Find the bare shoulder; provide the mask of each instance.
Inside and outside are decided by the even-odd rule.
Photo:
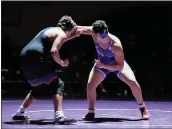
[[[51,27],[53,28],[46,30],[48,31],[44,31],[46,32],[44,33],[46,37],[51,38],[49,39],[56,38],[58,35],[58,37],[65,38],[66,36],[64,32],[60,29],[57,27]]]
[[[112,45],[112,49],[116,50],[120,50],[123,49],[120,39],[116,36],[111,34],[110,36],[114,42],[113,47]]]

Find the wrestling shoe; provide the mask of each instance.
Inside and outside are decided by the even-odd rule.
[[[30,117],[29,116],[24,114],[25,113],[20,113],[20,115],[18,114],[12,115],[12,120],[21,120],[22,121],[30,119]]]
[[[61,117],[56,117],[54,120],[54,124],[62,124],[62,125],[76,123],[77,121],[75,119],[71,118],[67,118],[63,116]]]
[[[139,108],[143,119],[148,120],[150,116],[150,115],[146,107],[142,107],[144,108]]]
[[[95,117],[95,113],[87,113],[86,115],[82,117],[82,120],[89,121],[93,121]]]

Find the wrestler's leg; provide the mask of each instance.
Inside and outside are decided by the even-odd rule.
[[[88,106],[88,111],[87,115],[82,118],[84,120],[93,120],[95,115],[94,110],[96,99],[96,89],[99,84],[103,81],[106,75],[104,72],[99,69],[95,69],[94,66],[90,73],[87,85],[87,97],[89,105]]]
[[[36,98],[36,94],[37,90],[38,87],[32,87],[31,91],[29,92],[21,105],[13,116],[12,119],[15,120],[24,120],[29,119],[29,116],[25,114],[30,105],[34,102]]]
[[[62,103],[63,101],[64,88],[65,86],[63,81],[58,77],[54,79],[48,84],[48,86],[50,89],[50,91],[51,93],[54,106],[54,123],[60,124],[64,124],[75,123],[76,121],[75,119],[71,118],[66,118],[63,113]]]
[[[149,118],[149,114],[147,110],[146,109],[143,98],[141,88],[138,82],[137,81],[135,76],[133,72],[127,63],[125,62],[123,70],[118,74],[118,77],[124,82],[131,88],[132,93],[137,101],[139,108],[142,110],[143,107],[144,109],[145,110],[140,112],[142,112],[142,117],[146,119]]]
[[[30,91],[27,95],[23,102],[16,112],[12,117],[13,120],[24,120],[29,118],[30,117],[25,114],[27,109],[34,101],[36,97],[40,90],[39,89],[40,85],[41,85],[44,83],[40,81],[39,82],[34,80],[33,78],[34,78],[39,74],[36,70],[35,72],[36,67],[35,69],[36,65],[37,67],[37,62],[34,62],[29,58],[22,57],[21,59],[22,59],[20,63],[21,63],[20,65],[21,71],[27,82],[28,80],[29,84],[29,87]],[[29,81],[33,80],[32,81],[32,82]]]

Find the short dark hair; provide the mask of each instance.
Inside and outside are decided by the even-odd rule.
[[[66,15],[62,17],[58,22],[57,26],[62,28],[64,31],[68,31],[72,30],[73,27],[76,26],[76,23],[73,21],[71,16]]]
[[[93,28],[92,29],[94,33],[100,33],[100,34],[104,32],[104,30],[108,30],[108,27],[106,23],[104,23],[106,22],[102,20],[98,20],[96,21],[92,24]]]

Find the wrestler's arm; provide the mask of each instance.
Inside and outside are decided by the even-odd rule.
[[[75,38],[80,36],[80,34],[76,32],[76,29],[75,32],[74,32],[69,36],[63,39],[63,43]]]
[[[121,45],[120,40],[117,40],[115,44],[112,45],[112,52],[114,53],[116,62],[115,64],[106,65],[105,63],[105,68],[109,70],[115,70],[113,71],[117,70],[121,71],[123,69],[124,65],[124,56],[123,49]]]
[[[77,30],[76,32],[80,34],[89,35],[93,35],[94,34],[92,30],[92,26],[76,26]]]
[[[52,58],[53,56],[54,61],[61,65],[63,64],[63,61],[60,56],[59,51],[59,50],[63,43],[63,39],[67,38],[64,36],[58,35],[54,41],[51,48],[50,52],[52,53]]]
[[[80,36],[80,34],[78,33],[76,33],[77,28],[75,27],[72,31],[71,35],[63,37],[63,40],[61,42],[57,43],[56,42],[56,46],[58,49],[59,50],[63,44],[64,43],[75,38]]]

